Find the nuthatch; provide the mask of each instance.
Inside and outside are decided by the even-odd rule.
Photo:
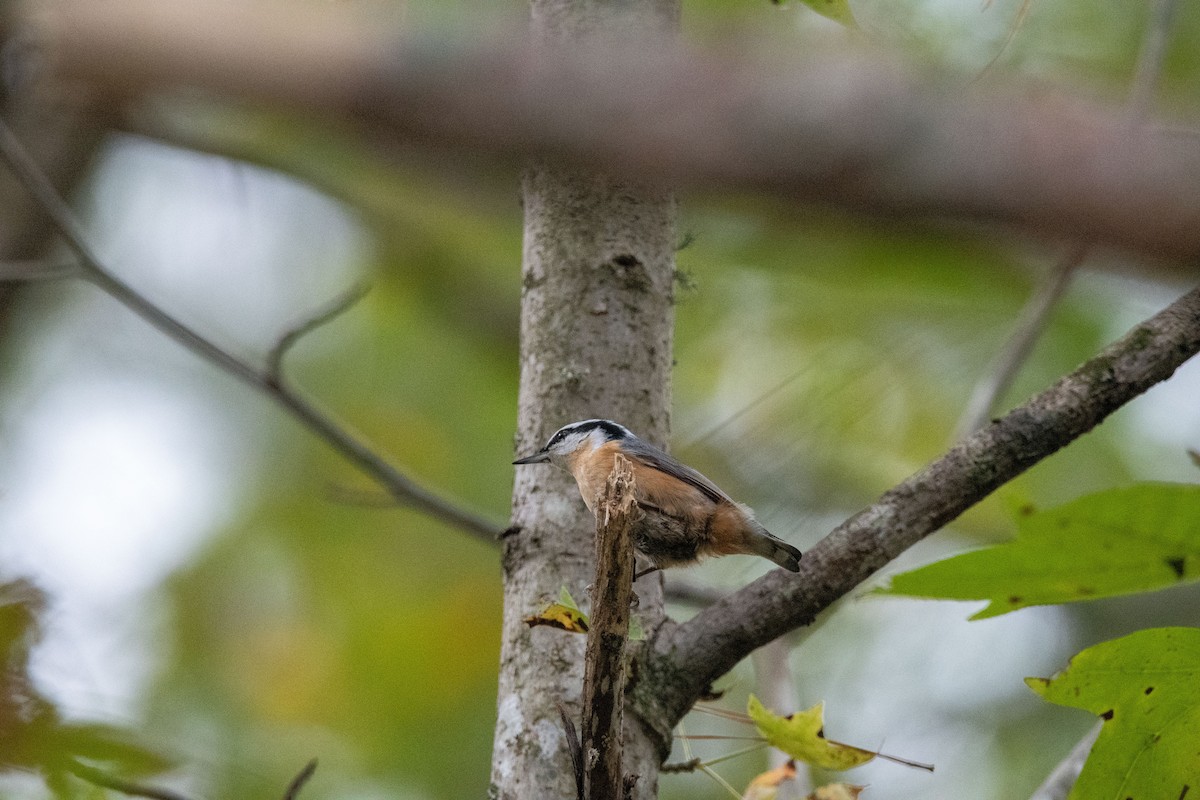
[[[623,426],[608,420],[593,419],[568,424],[557,431],[538,452],[512,462],[517,465],[549,462],[573,474],[587,508],[594,512],[594,505],[613,468],[615,454],[619,453],[629,460],[634,477],[636,502],[644,514],[633,533],[635,547],[658,568],[691,564],[708,555],[747,554],[763,556],[789,571],[798,572],[801,552],[768,532],[754,517],[750,509],[732,499],[706,477],[633,434]]]

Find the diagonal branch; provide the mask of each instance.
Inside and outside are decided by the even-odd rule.
[[[1057,262],[1023,308],[1015,329],[988,366],[983,376],[975,385],[955,431],[954,439],[958,440],[984,426],[998,400],[1009,388],[1044,331],[1056,306],[1068,287],[1074,274],[1092,249],[1089,243],[1073,244]]]
[[[310,400],[280,384],[277,375],[266,369],[259,369],[220,347],[154,304],[106,268],[92,250],[82,227],[72,211],[6,124],[0,121],[0,155],[46,213],[51,223],[77,257],[80,275],[114,298],[166,335],[274,401],[356,467],[380,483],[398,502],[486,540],[492,541],[500,530],[495,524],[429,491],[403,474],[361,439],[339,424]]]
[[[975,387],[957,427],[955,439],[960,438],[983,426],[1002,394],[1006,392],[1046,327],[1052,312],[1066,290],[1078,268],[1087,258],[1092,248],[1091,243],[1081,241],[1069,248],[1056,264],[1022,311],[1016,328]],[[1140,49],[1127,105],[1127,124],[1132,132],[1144,122],[1148,114],[1164,61],[1170,32],[1177,7],[1177,0],[1155,0]],[[1027,3],[1018,14],[1023,17]]]
[[[1177,368],[1200,350],[1200,288],[1190,292],[1040,394],[953,447],[945,455],[883,495],[877,502],[855,515],[806,552],[797,574],[774,571],[705,609],[684,624],[663,630],[646,658],[634,696],[642,716],[669,745],[669,730],[707,686],[754,650],[789,631],[812,622],[815,616],[915,543],[944,526],[1006,482],[1096,427],[1109,415],[1152,386],[1170,377]],[[646,681],[647,672],[662,678]]]
[[[301,791],[315,773],[318,764],[317,759],[313,758],[307,763],[288,784],[283,795],[283,800],[297,800]]]

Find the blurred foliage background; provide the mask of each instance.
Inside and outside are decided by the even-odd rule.
[[[369,484],[268,403],[169,342],[88,286],[58,282],[21,287],[0,344],[0,541],[3,578],[30,577],[50,594],[43,643],[32,653],[35,684],[67,720],[102,722],[132,731],[178,764],[161,782],[197,797],[274,797],[313,755],[322,763],[304,798],[447,798],[485,795],[494,715],[500,602],[497,550],[412,512],[377,506]],[[304,339],[288,361],[292,378],[416,478],[502,523],[507,514],[514,424],[521,220],[517,175],[445,154],[369,148],[333,124],[193,98],[153,98],[130,112],[126,131],[112,137],[76,199],[102,255],[131,283],[238,354],[261,358],[284,329],[356,282],[372,289],[353,310]],[[973,384],[1004,341],[1024,300],[1064,246],[985,230],[887,224],[745,197],[683,197],[675,390],[675,451],[754,507],[769,528],[803,546],[945,449]],[[805,706],[824,699],[831,736],[938,764],[933,777],[882,764],[848,774],[875,798],[1025,797],[1091,724],[1088,716],[1045,705],[1020,684],[1024,675],[1050,675],[1080,648],[1146,624],[1194,624],[1200,593],[1187,587],[1154,596],[1038,610],[967,625],[971,605],[853,597],[792,641],[796,697]],[[1003,53],[1019,0],[861,0],[852,4],[863,30],[848,32],[801,6],[685,0],[685,36],[728,45],[769,35],[774,47],[871,41],[962,77],[963,89],[1000,52],[984,83],[1057,84],[1118,103],[1128,83],[1146,17],[1146,4],[1034,3]],[[1095,489],[1141,479],[1196,480],[1185,448],[1200,448],[1199,370],[1194,365],[901,559],[896,569],[1010,535],[1013,506],[1054,504]],[[1185,289],[1187,275],[1102,252],[1075,282],[1005,403],[1014,403],[1044,386]],[[1169,119],[1191,115],[1200,74],[1200,9],[1181,3],[1155,112]],[[479,24],[474,3],[417,0],[395,5],[344,5],[393,25]],[[687,581],[739,586],[764,568],[748,559],[728,559],[691,570]],[[665,776],[664,797],[725,797],[707,777]],[[16,769],[0,777],[3,797],[48,797],[36,776]],[[741,667],[723,682],[734,708],[754,689],[754,671]],[[718,768],[736,786],[764,767],[763,756],[748,756]],[[744,731],[689,717],[688,733]],[[702,756],[734,751],[737,742],[704,742]]]

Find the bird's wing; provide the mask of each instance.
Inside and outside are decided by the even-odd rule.
[[[622,450],[644,465],[660,471],[694,487],[715,503],[726,502],[733,502],[723,491],[701,473],[687,466],[655,447],[639,440],[635,442],[622,442]]]

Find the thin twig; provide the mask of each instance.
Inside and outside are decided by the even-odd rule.
[[[741,756],[760,751],[768,747],[768,742],[763,740],[744,748],[703,761],[703,766],[711,767],[726,761],[741,757]]]
[[[371,288],[365,284],[361,284],[351,288],[332,300],[322,308],[281,335],[266,357],[266,375],[279,384],[283,384],[282,363],[287,353],[302,337],[347,311],[364,297]]]
[[[999,61],[1008,48],[1025,21],[1032,4],[1032,0],[1023,0],[999,47],[992,57],[972,80],[971,83],[975,83],[985,77]],[[988,7],[990,3],[985,3],[984,10]]]
[[[223,349],[157,306],[106,268],[92,250],[81,225],[72,211],[6,124],[0,121],[0,155],[45,212],[68,246],[78,257],[81,275],[163,333],[274,401],[351,463],[383,485],[399,502],[480,538],[492,541],[501,530],[499,526],[419,486],[307,398],[276,383],[270,373],[260,370]]]
[[[81,272],[76,264],[72,262],[51,262],[39,259],[28,260],[8,261],[0,262],[0,282],[37,282],[58,280],[81,277]]]
[[[1078,244],[1071,247],[1050,272],[1043,283],[1029,299],[1020,314],[1016,327],[1005,345],[995,356],[982,377],[976,384],[955,432],[955,440],[963,438],[986,424],[998,400],[1008,389],[1046,328],[1053,310],[1069,285],[1071,278],[1090,250],[1090,244]]]
[[[318,759],[314,758],[309,761],[291,781],[287,787],[283,796],[282,800],[296,800],[300,792],[314,774],[318,765]]]
[[[190,800],[186,796],[170,790],[154,787],[115,777],[91,766],[87,765],[76,759],[67,763],[67,770],[73,775],[91,784],[132,797],[139,797],[151,800]]]
[[[742,796],[732,785],[715,771],[703,763],[698,766],[700,770],[726,790],[734,800],[741,800]]]
[[[955,433],[956,441],[984,425],[999,399],[1008,389],[1048,324],[1052,311],[1064,293],[1077,269],[1087,257],[1092,247],[1092,241],[1080,241],[1068,250],[1022,310],[1015,330],[975,387]],[[1157,0],[1152,9],[1140,49],[1126,107],[1126,125],[1131,132],[1142,125],[1147,118],[1161,72],[1171,28],[1177,6],[1177,0]],[[1027,10],[1023,5],[1020,16]]]
[[[1178,6],[1177,0],[1157,0],[1151,9],[1146,31],[1141,43],[1127,105],[1127,114],[1131,126],[1138,126],[1148,117],[1153,99],[1161,74],[1171,30]]]
[[[1039,788],[1033,794],[1029,800],[1064,800],[1069,795],[1079,776],[1102,727],[1102,723],[1097,723],[1075,746],[1065,759],[1059,763]]]

